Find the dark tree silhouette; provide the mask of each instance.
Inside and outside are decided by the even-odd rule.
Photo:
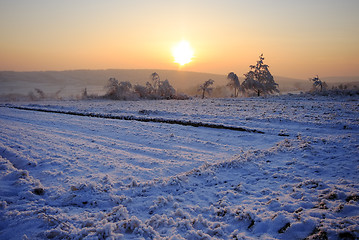
[[[153,72],[150,76],[151,76],[151,78],[153,85],[154,90],[157,94],[157,92],[160,86],[161,82],[159,75],[157,72]]]
[[[85,89],[82,91],[82,97],[80,98],[84,99],[87,99],[88,97],[88,95],[87,88],[83,88]]]
[[[226,85],[229,86],[229,87],[234,89],[234,97],[238,97],[239,92],[240,88],[240,84],[238,76],[233,72],[230,72],[227,76],[228,81],[229,79],[229,83]]]
[[[108,82],[105,87],[106,90],[107,88],[106,96],[110,98],[115,99],[117,98],[117,92],[119,85],[119,83],[117,79],[115,78],[110,78],[109,77]]]
[[[46,95],[45,94],[41,89],[35,88],[36,93],[39,95],[39,99],[45,99]]]
[[[316,77],[308,79],[313,82],[313,88],[316,89],[319,87],[321,92],[324,91],[322,90],[327,88],[327,84],[323,81],[320,78],[319,80],[318,74]]]
[[[201,85],[199,87],[198,91],[202,91],[202,99],[204,99],[206,91],[209,95],[213,89],[214,88],[210,88],[210,87],[214,82],[214,80],[210,79],[208,80]]]

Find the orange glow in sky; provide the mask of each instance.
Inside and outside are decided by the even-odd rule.
[[[188,0],[176,1],[154,0],[119,1],[111,0],[106,1],[68,0],[58,1],[28,0],[1,0],[0,5],[0,70],[29,71],[83,69],[178,69],[178,65],[183,65],[180,69],[192,71],[225,74],[233,70],[240,75],[248,71],[248,66],[255,63],[259,55],[263,53],[273,75],[307,79],[313,75],[328,76],[359,76],[359,16],[357,12],[359,8],[359,0],[338,1],[334,0],[308,0],[296,1],[278,0],[274,1],[260,0],[247,1],[241,0],[210,1],[204,0],[192,1]],[[173,46],[182,39],[186,39],[192,50],[182,49],[173,57]]]

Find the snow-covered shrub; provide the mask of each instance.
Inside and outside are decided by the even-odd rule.
[[[145,224],[150,226],[154,228],[155,229],[159,229],[157,228],[172,226],[176,224],[173,218],[166,215],[160,215],[156,214],[153,216],[148,220],[147,220]]]
[[[120,206],[114,207],[110,213],[108,215],[107,220],[113,222],[115,222],[127,219],[128,217],[129,219],[129,215],[127,209],[127,208],[121,205]]]

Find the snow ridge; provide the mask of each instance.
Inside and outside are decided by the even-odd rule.
[[[241,127],[233,126],[227,126],[222,124],[218,124],[198,122],[178,120],[173,119],[151,118],[141,118],[133,116],[115,116],[107,114],[91,113],[85,113],[70,111],[64,111],[44,109],[37,108],[33,108],[17,106],[8,106],[9,108],[13,108],[21,110],[37,111],[41,112],[54,113],[64,114],[77,116],[81,116],[101,118],[110,119],[125,120],[129,120],[143,122],[151,122],[171,124],[175,124],[187,126],[200,127],[212,128],[239,131],[247,132],[264,134],[264,132],[254,129],[250,129]],[[280,136],[289,136],[286,134],[280,133]]]

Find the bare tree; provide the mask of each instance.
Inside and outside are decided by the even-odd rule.
[[[214,83],[214,80],[210,79],[206,81],[201,85],[200,84],[198,91],[202,91],[202,99],[204,99],[206,91],[209,95],[212,91],[214,89],[209,87]]]
[[[240,84],[238,76],[233,72],[230,72],[227,76],[228,81],[229,79],[229,83],[226,85],[229,86],[229,87],[234,89],[234,97],[238,97],[239,92],[240,88]]]

